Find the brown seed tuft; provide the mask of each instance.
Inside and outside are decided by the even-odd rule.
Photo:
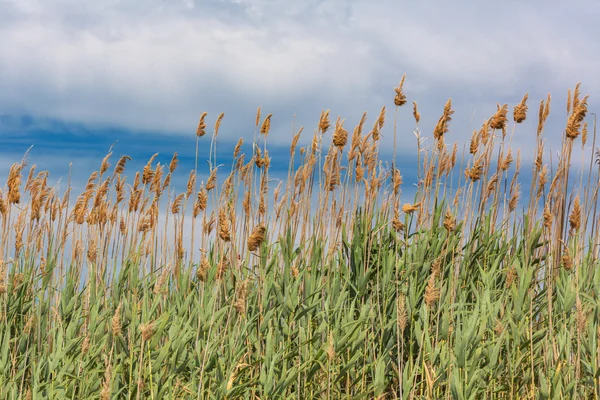
[[[392,226],[396,232],[400,232],[404,230],[405,228],[405,227],[404,223],[397,218],[394,218],[392,221]]]
[[[142,336],[143,341],[147,341],[151,340],[152,336],[153,336],[155,327],[153,323],[148,323],[144,324],[141,324],[139,328]]]
[[[201,188],[197,195],[197,198],[194,207],[193,214],[193,218],[196,218],[200,212],[205,210],[207,206],[208,196],[207,191],[203,188]]]
[[[552,228],[553,216],[551,212],[550,211],[550,207],[548,202],[544,208],[543,214],[544,226],[548,231]]]
[[[436,287],[436,283],[435,280],[436,276],[433,272],[429,277],[428,283],[425,290],[424,300],[426,304],[429,308],[439,299],[440,295],[440,289]]]
[[[101,163],[100,171],[100,175],[104,174],[108,169],[110,166],[110,162],[109,164],[108,160],[112,154],[112,152],[109,152],[103,159]]]
[[[180,210],[184,195],[184,193],[180,193],[174,200],[171,208],[172,214],[177,214],[181,211]]]
[[[465,174],[470,180],[474,182],[478,181],[481,177],[483,173],[482,156],[475,160],[475,161],[472,167],[466,169]]]
[[[214,132],[214,137],[215,139],[218,135],[220,126],[224,117],[224,112],[222,112],[218,117],[215,123]]]
[[[580,228],[581,222],[581,207],[580,203],[579,196],[577,196],[574,201],[572,211],[569,217],[570,228],[575,231],[576,231]]]
[[[233,159],[234,157],[234,159],[238,157],[241,150],[241,146],[243,145],[243,139],[241,138],[240,137],[234,149]]]
[[[443,225],[447,231],[451,232],[455,230],[456,226],[456,219],[451,212],[450,208],[448,207],[446,211],[445,216],[443,221]]]
[[[398,107],[402,106],[407,102],[405,94],[403,92],[403,85],[405,81],[406,74],[404,74],[398,86],[394,89],[395,91],[394,104]]]
[[[334,133],[332,138],[334,146],[338,147],[339,149],[343,149],[347,143],[348,132],[343,126],[344,120],[340,120],[340,117],[337,118],[336,124]]]
[[[492,129],[502,130],[504,132],[506,128],[507,118],[508,106],[509,105],[505,104],[501,106],[498,103],[497,107],[497,111],[491,119],[489,124]]]
[[[218,231],[219,236],[223,241],[227,242],[231,241],[231,232],[230,223],[225,212],[222,208],[219,212],[218,229],[219,233]]]
[[[213,168],[215,169],[212,169],[206,184],[206,190],[209,191],[215,188],[216,186],[216,180],[217,168]]]
[[[412,214],[412,213],[420,208],[421,204],[419,203],[411,204],[407,203],[402,206],[402,211],[407,214]]]
[[[397,195],[403,182],[402,177],[399,170],[396,167],[393,172],[392,181],[393,179],[393,186],[394,194]]]
[[[116,309],[111,321],[112,332],[114,336],[119,336],[121,333],[122,328],[121,319],[121,311],[122,303],[119,303],[119,304]]]
[[[564,252],[561,258],[562,263],[563,267],[566,271],[572,271],[574,267],[574,263],[569,250],[568,247],[564,247]]]
[[[526,93],[519,104],[514,107],[513,112],[513,118],[516,123],[521,123],[526,119],[526,115],[528,108],[527,103],[526,105],[528,98],[528,93]]]
[[[248,280],[244,280],[239,282],[236,288],[236,300],[234,304],[234,308],[241,314],[245,314],[246,308],[246,301],[248,292],[247,290]]]
[[[579,296],[577,296],[576,301],[576,323],[577,329],[580,333],[584,332],[586,327],[587,327],[587,314],[584,310],[581,302]]]
[[[326,133],[330,126],[329,115],[330,111],[326,110],[321,112],[320,121],[319,119],[318,129],[322,134]]]
[[[263,123],[260,129],[260,133],[266,137],[268,134],[270,130],[271,124],[271,120],[272,114],[268,114]]]
[[[203,112],[201,115],[197,128],[196,133],[197,137],[201,137],[205,135],[206,133],[206,126],[205,119],[207,115],[207,112]]]
[[[475,129],[471,137],[469,149],[470,154],[476,154],[477,151],[479,147],[479,135],[477,131]]]
[[[434,130],[434,137],[438,142],[443,136],[443,135],[449,131],[449,124],[452,118],[451,117],[454,113],[451,107],[452,107],[451,99],[448,99],[444,107],[443,113],[438,121]]]
[[[248,250],[252,252],[256,251],[261,245],[265,239],[266,228],[262,225],[258,225],[260,226],[255,227],[252,233],[248,239],[247,246],[248,244]]]
[[[203,255],[197,270],[196,275],[199,281],[204,282],[206,281],[208,271],[210,268],[210,264],[206,256],[204,255]]]
[[[420,120],[420,114],[418,110],[418,106],[416,102],[414,100],[413,103],[413,116],[416,122],[416,124],[419,124]]]
[[[405,295],[401,293],[397,298],[397,320],[398,330],[402,333],[405,331],[407,324],[408,319],[407,314]]]
[[[174,172],[177,167],[179,162],[178,157],[178,153],[176,152],[174,152],[173,156],[169,165],[169,172],[172,173]]]
[[[123,173],[125,168],[126,163],[131,160],[131,157],[127,155],[123,155],[125,156],[121,156],[115,167],[114,172],[115,175],[119,175]]]
[[[158,153],[155,153],[149,160],[145,167],[143,168],[142,177],[142,182],[145,186],[146,185],[152,182],[154,176],[154,172],[152,169],[152,163],[157,156],[158,156]]]

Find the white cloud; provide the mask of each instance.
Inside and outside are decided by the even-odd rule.
[[[549,7],[540,2],[506,2],[500,6],[482,2],[446,3],[331,1],[284,2],[272,0],[201,1],[122,0],[86,1],[64,0],[23,0],[0,5],[0,40],[0,110],[4,113],[24,113],[92,124],[117,125],[134,130],[182,133],[193,131],[200,112],[207,110],[213,116],[225,110],[228,133],[235,137],[252,127],[254,109],[260,104],[266,112],[278,112],[276,123],[287,130],[294,112],[298,114],[300,125],[315,123],[321,108],[331,108],[333,115],[349,116],[348,125],[357,121],[363,108],[375,115],[382,104],[391,104],[392,88],[404,72],[408,72],[407,91],[411,100],[416,98],[433,125],[446,99],[452,95],[457,112],[453,125],[462,129],[461,138],[468,137],[467,125],[473,111],[477,107],[476,125],[493,110],[494,101],[517,102],[525,91],[530,91],[532,105],[549,91],[562,91],[583,79],[585,92],[600,89],[595,67],[600,60],[591,23],[595,17],[592,1],[582,1],[566,6]]]

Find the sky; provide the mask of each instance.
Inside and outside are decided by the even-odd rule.
[[[409,101],[419,103],[422,135],[429,137],[448,97],[456,110],[446,141],[466,145],[473,130],[496,111],[496,103],[508,103],[511,110],[528,91],[530,111],[528,120],[514,132],[513,147],[521,149],[524,163],[533,159],[537,105],[549,92],[554,96],[551,116],[546,128],[547,148],[558,150],[565,123],[567,90],[582,81],[582,92],[590,95],[590,114],[598,109],[600,46],[597,42],[600,3],[593,1],[521,1],[483,2],[319,0],[289,1],[265,0],[0,0],[0,176],[6,176],[11,164],[20,160],[29,147],[28,162],[50,171],[53,182],[71,180],[83,182],[112,146],[115,161],[122,154],[131,155],[134,168],[143,166],[152,154],[159,153],[157,160],[166,165],[176,150],[181,160],[180,186],[184,184],[195,157],[195,131],[200,113],[207,111],[209,128],[220,112],[225,112],[217,149],[230,153],[239,137],[245,138],[247,152],[253,137],[256,108],[273,114],[269,143],[273,154],[280,155],[273,168],[284,172],[288,164],[285,156],[295,128],[306,127],[300,143],[309,143],[322,110],[330,108],[333,119],[343,117],[350,132],[365,110],[372,125],[382,106],[389,108],[382,141],[383,157],[391,155],[394,88],[406,73],[405,92]],[[414,171],[416,144],[411,107],[405,106],[398,111],[398,149],[400,170]],[[206,159],[208,138],[201,145],[201,155]]]

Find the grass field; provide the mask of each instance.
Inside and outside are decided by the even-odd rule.
[[[242,154],[240,141],[234,150],[230,168],[217,167],[215,156],[222,114],[207,128],[209,116],[202,114],[196,133],[196,146],[211,147],[207,181],[201,183],[191,171],[186,191],[176,192],[170,184],[178,165],[176,154],[168,167],[151,161],[139,172],[127,170],[128,157],[108,154],[80,194],[47,186],[48,174],[27,166],[24,160],[13,165],[1,197],[0,310],[0,399],[168,398],[326,399],[598,399],[600,395],[600,272],[598,266],[598,164],[594,162],[595,124],[586,125],[587,100],[577,87],[570,92],[559,159],[551,160],[544,150],[544,126],[550,112],[550,96],[528,112],[527,96],[512,109],[502,106],[474,132],[469,144],[449,143],[453,108],[449,99],[432,133],[429,148],[423,145],[418,106],[407,101],[401,80],[391,104],[394,121],[385,121],[385,109],[368,123],[365,115],[354,129],[323,111],[316,127],[296,132],[291,141],[288,178],[276,187],[269,178],[270,161],[268,142],[272,115],[256,114],[253,154]],[[415,197],[402,196],[403,178],[396,164],[396,120],[399,108],[413,108],[418,160],[418,182]],[[530,182],[520,185],[521,159],[511,146],[514,133],[538,137]],[[381,133],[394,137],[394,157],[380,157]],[[538,119],[538,131],[519,130],[524,118]],[[572,157],[590,159],[589,163],[573,172]],[[298,146],[300,134],[308,138],[304,147]]]

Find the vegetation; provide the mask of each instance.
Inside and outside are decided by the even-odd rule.
[[[579,85],[568,97],[566,127],[557,164],[550,170],[544,148],[544,126],[550,111],[550,97],[540,103],[535,154],[528,197],[520,198],[521,155],[513,155],[510,143],[517,127],[527,117],[527,95],[514,107],[511,120],[507,104],[499,107],[474,135],[461,157],[457,145],[446,144],[453,109],[449,99],[433,133],[433,147],[424,147],[417,104],[412,103],[419,159],[416,197],[401,202],[402,175],[396,165],[396,117],[406,102],[402,80],[396,90],[393,128],[384,127],[385,107],[368,130],[365,114],[350,135],[339,118],[333,124],[325,111],[306,147],[298,147],[301,131],[295,132],[290,149],[288,178],[274,188],[268,174],[271,166],[267,143],[272,119],[257,112],[252,155],[243,155],[241,139],[235,148],[230,171],[216,165],[216,141],[223,115],[217,117],[210,141],[209,179],[199,184],[193,170],[184,193],[176,193],[169,184],[179,162],[175,153],[169,167],[154,163],[154,156],[142,170],[126,177],[127,156],[122,156],[111,169],[108,153],[77,198],[47,185],[48,174],[31,168],[23,186],[26,159],[13,165],[1,197],[0,332],[0,397],[9,399],[164,398],[273,398],[598,399],[600,388],[600,282],[597,202],[599,172],[593,163],[573,173],[570,160],[580,142],[583,156],[588,142],[587,97],[580,96]],[[394,136],[394,156],[389,164],[380,159],[380,138],[384,129]],[[196,147],[207,139],[206,112],[197,127]]]

